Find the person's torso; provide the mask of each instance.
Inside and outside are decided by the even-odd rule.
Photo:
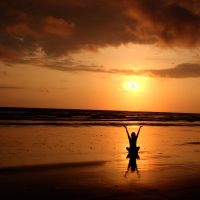
[[[135,138],[130,138],[129,140],[130,144],[130,148],[136,148],[136,138],[134,137]]]

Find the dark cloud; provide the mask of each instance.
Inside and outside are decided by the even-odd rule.
[[[199,9],[200,9],[199,3],[196,1],[191,1],[189,8],[187,1],[169,1],[159,0],[161,1],[153,0],[148,1],[142,0],[134,0],[132,5],[128,10],[127,15],[137,20],[138,24],[132,31],[130,27],[131,32],[139,37],[143,37],[150,38],[154,37],[160,42],[166,45],[171,46],[186,47],[190,48],[194,47],[199,46],[200,39],[199,34],[200,29],[198,25],[200,21]]]
[[[184,63],[186,64],[182,64],[178,65],[174,68],[165,69],[157,70],[150,70],[149,72],[156,76],[164,77],[169,78],[195,78],[200,77],[200,65],[198,64]]]
[[[97,66],[99,65],[78,65],[70,66],[54,65],[43,65],[42,67],[54,70],[64,71],[73,72],[78,72],[82,71],[89,72],[106,72],[106,70],[104,66],[103,65]]]
[[[131,75],[138,76],[154,77],[167,78],[196,78],[200,77],[200,64],[189,63],[185,63],[175,66],[174,68],[162,69],[162,65],[161,67],[160,65],[161,69],[150,69],[142,70],[144,69],[139,70],[127,69],[113,69],[107,70],[105,66],[101,65],[77,65],[74,61],[73,65],[68,66],[62,65],[62,63],[55,65],[53,61],[53,64],[45,65],[45,64],[40,66],[46,68],[53,70],[63,71],[70,72],[85,72],[102,73],[119,74],[131,76]],[[65,82],[65,80],[61,80],[61,82]]]
[[[120,69],[113,69],[107,70],[106,67],[102,66],[90,65],[91,66],[83,65],[73,66],[69,67],[59,66],[44,66],[50,69],[63,71],[74,72],[89,72],[119,74],[126,75],[145,76],[149,77],[166,78],[196,78],[200,77],[200,65],[198,64],[188,63],[184,63],[179,65],[178,65],[173,68],[163,69],[150,69],[144,70]]]
[[[55,1],[49,0],[37,0],[33,1],[27,0],[8,0],[0,2],[1,9],[0,16],[0,60],[7,65],[22,64],[30,64],[62,71],[78,71],[107,72],[103,66],[91,65],[84,65],[73,60],[70,55],[74,53],[80,53],[86,51],[97,53],[99,48],[105,48],[111,46],[117,47],[123,44],[133,43],[134,44],[161,44],[170,47],[180,47],[191,48],[198,47],[200,43],[200,5],[199,1],[191,0],[128,0],[102,0],[98,1],[90,0],[59,0]],[[152,74],[164,77],[166,73],[170,77],[175,77],[184,76],[195,77],[194,70],[195,66],[187,63],[187,67],[179,66],[173,69],[151,70]],[[133,74],[132,70],[113,70],[108,73],[114,73]],[[64,56],[68,57],[63,62],[57,60]],[[134,72],[136,74],[147,73],[145,70]],[[182,75],[187,72],[190,75]],[[177,74],[181,71],[181,75]]]
[[[18,89],[16,90],[21,89],[27,89],[23,87],[9,86],[0,86],[0,89]]]
[[[150,69],[142,70],[144,69],[139,70],[127,69],[113,69],[107,70],[105,66],[101,65],[79,65],[75,63],[72,63],[74,64],[70,66],[50,64],[51,65],[41,65],[41,67],[47,68],[53,70],[63,71],[70,72],[84,72],[105,73],[116,74],[141,76],[164,78],[196,78],[200,77],[200,64],[188,63],[179,64],[173,68],[164,69],[163,70],[161,65],[160,68],[162,69]]]
[[[151,77],[170,78],[196,78],[200,77],[200,66],[199,64],[185,63],[183,64],[177,65],[176,67],[167,69],[158,69],[140,70],[133,70],[121,69],[123,70],[116,69],[112,69],[107,72],[111,73],[122,74],[126,75],[145,76]]]

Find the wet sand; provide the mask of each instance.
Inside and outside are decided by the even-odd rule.
[[[146,180],[138,181],[138,177],[131,174],[128,179],[121,180],[116,177],[116,173],[108,170],[110,163],[102,162],[91,162],[89,163],[65,164],[49,165],[41,166],[5,169],[0,169],[0,181],[1,195],[4,199],[21,198],[49,198],[84,199],[199,199],[200,195],[199,193],[200,181],[200,176],[195,174],[188,176],[188,175],[177,178],[178,177],[161,177],[154,179],[155,173],[151,172],[148,172],[148,176],[152,176],[152,180]],[[141,173],[140,177],[147,175],[146,173]]]
[[[119,127],[38,127],[1,127],[1,147],[0,188],[1,196],[7,199],[16,198],[36,198],[40,197],[47,198],[88,199],[199,199],[200,177],[200,141],[199,137],[200,129],[197,127],[143,127],[137,144],[141,146],[139,154],[140,158],[132,161],[132,168],[126,173],[129,161],[125,147],[128,146],[125,130]],[[129,127],[131,131],[137,131],[137,127]]]

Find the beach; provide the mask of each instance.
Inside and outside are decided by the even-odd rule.
[[[199,199],[200,175],[200,159],[199,155],[200,149],[200,127],[176,126],[144,126],[141,131],[138,141],[138,147],[140,145],[139,158],[131,161],[132,166],[127,170],[130,159],[126,158],[127,154],[126,148],[129,144],[124,127],[106,126],[80,126],[76,127],[56,126],[1,126],[1,156],[0,181],[1,195],[6,198],[27,197],[61,198],[74,199]],[[133,131],[137,132],[139,126],[128,126],[129,132]]]

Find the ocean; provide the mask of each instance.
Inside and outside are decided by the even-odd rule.
[[[200,126],[200,114],[192,113],[181,113],[159,112],[146,112],[124,111],[95,110],[68,109],[55,109],[33,108],[12,108],[0,107],[0,125],[52,125],[75,126],[112,126],[133,125],[161,126]]]

